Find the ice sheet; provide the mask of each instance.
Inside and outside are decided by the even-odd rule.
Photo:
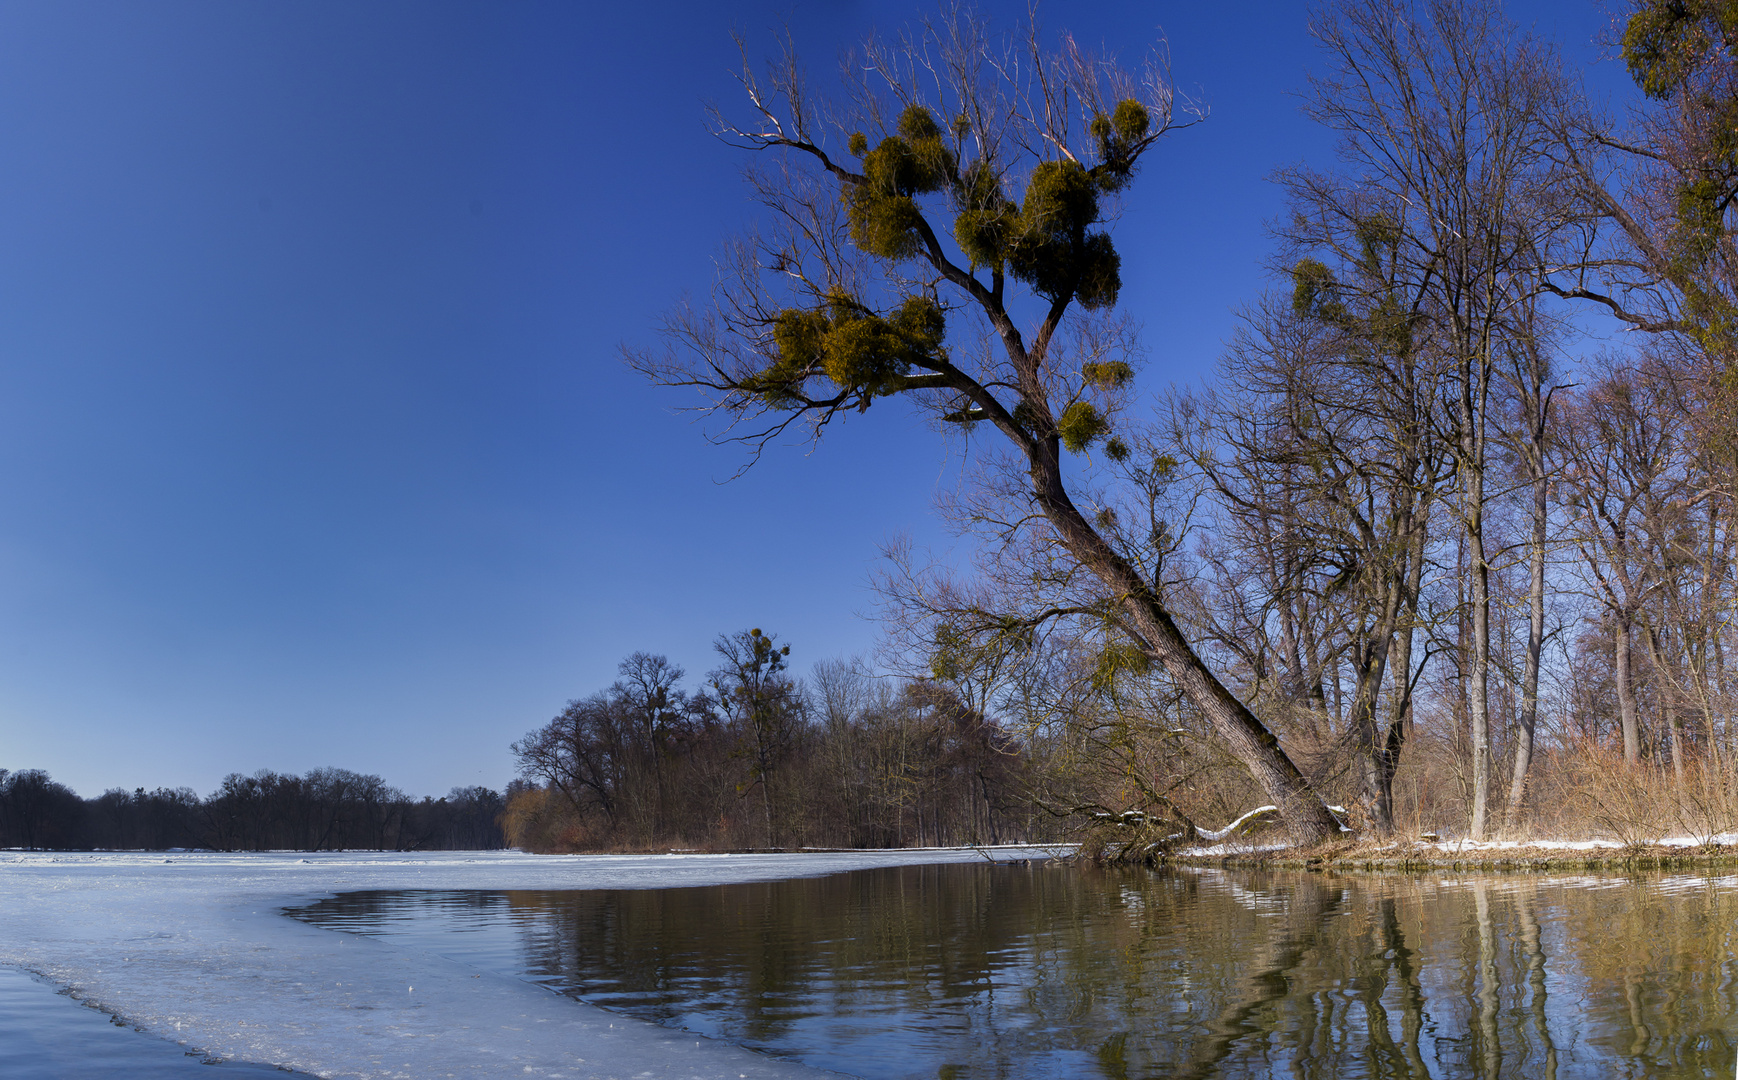
[[[96,1010],[71,1003],[51,983],[17,969],[0,966],[0,1074],[8,1080],[158,1080],[285,1080],[286,1074],[275,1067],[224,1062],[221,1070],[211,1069],[199,1054],[189,1054],[172,1042],[136,1033]]]
[[[368,889],[562,889],[671,887],[767,880],[892,865],[1045,856],[1050,847],[763,855],[533,856],[518,853],[360,854],[51,854],[0,852],[0,963],[36,971],[124,1021],[215,1057],[277,1064],[327,1077],[406,1078],[464,1077],[707,1078],[735,1080],[824,1075],[810,1069],[584,1006],[545,989],[365,937],[324,931],[280,915],[281,909],[345,891]]]

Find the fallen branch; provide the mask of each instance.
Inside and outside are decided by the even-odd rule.
[[[1135,834],[1104,843],[1099,858],[1112,864],[1151,863],[1182,845],[1222,842],[1257,824],[1278,820],[1278,806],[1268,805],[1249,811],[1219,830],[1204,830],[1173,806],[1167,806],[1171,816],[1159,817],[1142,810],[1111,811],[1100,807],[1082,807],[1094,825],[1117,830],[1130,830]],[[1160,836],[1153,835],[1163,825],[1176,830]]]
[[[1227,839],[1236,834],[1242,827],[1256,819],[1266,817],[1277,818],[1279,812],[1277,806],[1267,805],[1248,812],[1235,820],[1221,830],[1211,831],[1196,829],[1197,838],[1204,841],[1217,842]]]

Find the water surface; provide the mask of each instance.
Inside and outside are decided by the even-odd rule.
[[[864,1078],[1162,1078],[1733,1077],[1738,1018],[1738,879],[1728,877],[1340,876],[1305,872],[1105,871],[1062,865],[955,864],[868,870],[820,878],[682,889],[551,892],[377,892],[346,894],[291,913],[328,928],[373,935],[535,981],[597,1005]]]

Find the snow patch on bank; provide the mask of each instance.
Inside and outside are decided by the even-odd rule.
[[[276,1064],[330,1078],[667,1077],[763,1080],[825,1075],[808,1068],[583,1005],[541,987],[370,938],[322,930],[281,915],[283,908],[358,889],[541,890],[680,887],[771,880],[900,865],[1051,857],[1069,850],[1051,846],[823,853],[534,856],[515,852],[406,854],[0,853],[0,962],[42,974],[132,1025],[216,1057]]]
[[[1576,851],[1621,850],[1626,846],[1618,841],[1602,839],[1580,840],[1507,840],[1475,841],[1466,840],[1412,841],[1399,840],[1371,846],[1370,851],[1418,851],[1444,855],[1468,854],[1521,853],[1536,851]],[[1279,842],[1262,844],[1226,842],[1179,849],[1176,854],[1193,857],[1219,857],[1288,850],[1291,845]],[[1738,845],[1738,833],[1727,833],[1704,839],[1689,837],[1667,837],[1651,842],[1651,846],[1685,848],[1701,847],[1708,843],[1724,846]],[[1213,839],[1224,834],[1202,832],[1203,837]]]
[[[1467,852],[1496,852],[1534,849],[1572,851],[1617,850],[1624,848],[1624,844],[1614,840],[1594,839],[1569,841],[1551,840],[1499,840],[1478,842],[1467,840],[1442,841],[1422,844],[1418,846],[1446,853]],[[1708,838],[1680,837],[1667,837],[1651,842],[1652,846],[1688,848],[1699,847],[1706,844],[1727,845],[1738,843],[1738,834],[1727,833]]]

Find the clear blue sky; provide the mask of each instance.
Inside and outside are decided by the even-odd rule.
[[[793,644],[795,666],[874,647],[868,575],[883,541],[902,533],[945,551],[929,504],[953,473],[936,439],[895,405],[853,420],[813,454],[791,447],[728,485],[739,452],[708,445],[673,394],[643,385],[620,362],[622,343],[651,343],[657,318],[684,292],[704,292],[721,239],[753,215],[736,175],[744,157],[706,134],[702,103],[734,104],[732,27],[764,51],[791,4],[78,2],[0,3],[0,768],[42,767],[88,796],[111,786],[187,785],[208,793],[226,772],[338,765],[379,774],[416,795],[511,778],[509,742],[608,681],[628,651],[665,652],[699,676],[716,634],[761,625]],[[1265,225],[1280,205],[1266,174],[1282,163],[1326,160],[1329,142],[1298,115],[1295,95],[1315,57],[1302,4],[1165,2],[1046,5],[1044,22],[1132,54],[1164,28],[1179,83],[1212,108],[1208,124],[1180,134],[1148,166],[1118,229],[1128,307],[1144,324],[1151,385],[1206,376],[1238,305],[1264,288]],[[873,27],[897,27],[930,4],[798,4],[791,23],[817,77],[829,77],[838,51]],[[1513,9],[1582,58],[1604,15],[1574,0]],[[1025,2],[986,5],[1011,19]]]

